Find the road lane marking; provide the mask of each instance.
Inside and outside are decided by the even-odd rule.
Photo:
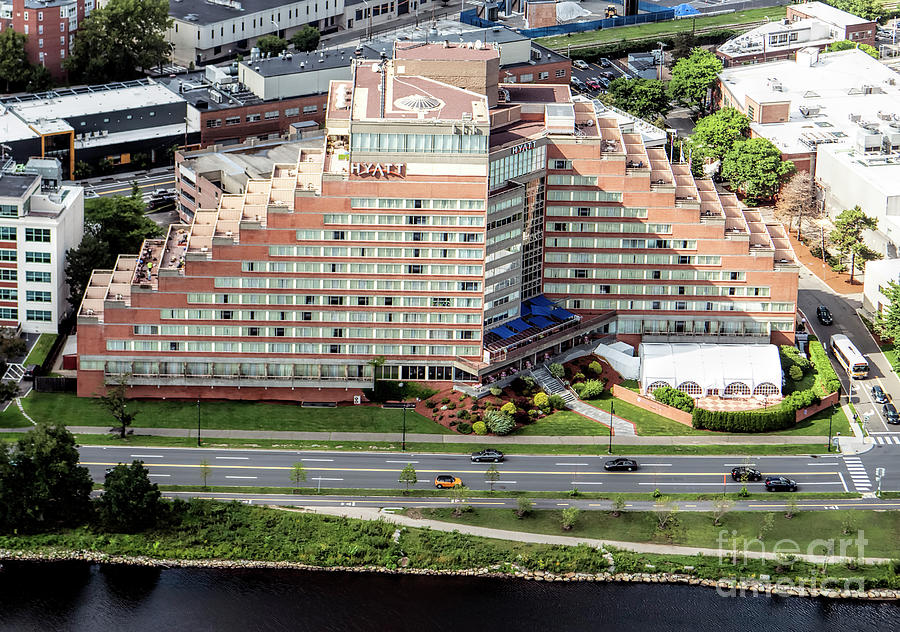
[[[223,456],[217,456],[214,458],[218,459],[227,460],[249,460],[249,457],[245,457]]]
[[[670,467],[674,464],[668,463],[643,463],[642,462],[641,467],[654,467],[658,466],[663,467]]]
[[[515,484],[518,482],[514,481],[510,481],[498,480],[499,481],[494,481],[494,484]],[[491,481],[484,481],[485,483],[490,484]]]
[[[345,479],[341,478],[334,478],[318,477],[314,477],[310,480],[323,481],[342,481]]]
[[[842,474],[839,471],[838,475],[840,479],[845,492],[849,492],[849,490],[845,480]]]
[[[601,485],[604,483],[602,482],[580,481],[573,481],[570,483],[574,486],[575,485]]]
[[[416,460],[410,461],[390,460],[386,460],[385,463],[389,463],[410,464],[418,464],[419,462],[420,461],[414,461]]]
[[[301,461],[318,462],[333,462],[334,460],[335,459],[330,459],[308,458],[301,458]]]
[[[163,458],[164,455],[155,455],[135,454],[131,454],[130,457],[135,458]]]
[[[664,486],[694,485],[715,486],[723,487],[725,485],[721,482],[717,483],[697,482],[684,483],[666,482],[657,483],[641,482],[637,485],[655,486],[653,485]],[[816,481],[814,482],[806,481],[796,483],[800,487],[807,485],[839,485],[838,481]],[[729,482],[728,485],[737,486],[742,484],[739,482]]]
[[[562,463],[555,463],[556,466],[589,466],[589,464],[587,463],[564,463],[560,462]]]
[[[754,463],[742,463],[738,464],[723,464],[723,467],[754,467],[758,464]]]
[[[226,479],[256,479],[259,477],[253,476],[225,476]]]
[[[171,477],[171,475],[169,474],[149,474],[150,477]]]

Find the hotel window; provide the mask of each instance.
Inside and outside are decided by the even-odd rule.
[[[317,109],[317,105],[308,105],[303,107],[303,114],[309,114],[316,113],[318,108]]]
[[[566,70],[564,69],[559,69],[555,71],[555,76],[558,78],[567,76],[566,75]]]
[[[265,118],[266,120],[270,120],[279,118],[279,112],[280,111],[277,110],[273,111],[269,111],[265,112]]]
[[[241,120],[241,116],[233,116],[229,117],[225,117],[225,125],[235,125],[240,124]]]
[[[287,117],[294,117],[299,115],[299,108],[287,108],[284,112],[284,116]]]
[[[256,122],[260,121],[261,115],[257,113],[258,114],[248,114],[245,119],[247,123]]]
[[[25,228],[25,241],[30,242],[35,242],[50,243],[51,239],[51,233],[50,229],[43,229]]]
[[[541,72],[539,72],[539,80],[549,79],[549,72],[545,71]]]
[[[33,302],[51,302],[51,292],[47,291],[37,291],[27,290],[26,293],[26,300]]]
[[[52,321],[52,314],[50,311],[42,310],[26,310],[26,319],[30,321],[35,321],[48,322]]]

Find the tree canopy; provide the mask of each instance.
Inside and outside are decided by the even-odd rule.
[[[5,84],[4,91],[8,93],[18,91],[38,92],[48,89],[53,83],[49,71],[42,65],[33,65],[29,62],[25,48],[27,36],[19,33],[10,27],[0,30],[0,83]]]
[[[65,275],[69,286],[69,301],[75,306],[79,305],[92,270],[111,268],[119,254],[137,253],[143,240],[162,234],[160,227],[144,215],[146,207],[140,191],[135,191],[129,196],[107,196],[87,200],[85,204],[85,234],[79,246],[66,252]]]
[[[161,510],[160,493],[157,485],[149,480],[149,470],[144,466],[142,461],[134,460],[131,465],[119,464],[106,473],[104,485],[104,492],[97,503],[99,517],[104,527],[110,531],[133,533],[151,526],[156,522]]]
[[[836,8],[868,20],[876,20],[884,16],[886,12],[881,0],[823,0],[828,4]]]
[[[130,79],[141,74],[144,70],[160,65],[168,59],[171,52],[171,45],[166,38],[166,31],[173,24],[168,15],[169,0],[109,0],[100,8],[94,9],[88,17],[82,21],[76,34],[71,54],[64,63],[67,70],[77,79],[86,82],[105,82]]]
[[[667,113],[671,108],[668,95],[663,83],[657,80],[640,78],[630,79],[618,78],[609,83],[607,97],[611,104],[636,116],[648,120],[652,120],[659,116]]]
[[[78,465],[79,457],[74,437],[63,425],[38,424],[13,446],[0,444],[0,529],[30,531],[79,522],[89,512],[92,483],[88,470]]]
[[[276,56],[287,48],[288,42],[284,39],[275,35],[270,34],[259,37],[256,44],[260,51],[263,55]]]
[[[841,40],[827,46],[825,51],[826,53],[843,51],[857,48],[876,59],[880,59],[880,54],[875,47],[867,44],[854,42],[850,40]]]
[[[317,48],[320,40],[320,32],[316,28],[309,25],[305,25],[293,34],[290,40],[296,51],[312,51]]]
[[[881,293],[886,297],[889,303],[882,308],[876,315],[874,326],[876,332],[881,338],[897,340],[900,339],[900,283],[890,280],[887,285],[881,289]]]
[[[808,171],[802,171],[794,174],[780,189],[775,208],[775,212],[779,219],[788,225],[788,230],[791,231],[795,218],[797,222],[798,239],[801,232],[803,218],[812,219],[820,215],[819,206],[816,199],[815,184],[812,177]]]
[[[782,160],[780,151],[767,139],[758,137],[735,142],[730,150],[725,154],[722,166],[722,175],[731,182],[733,186],[746,196],[751,201],[772,198],[778,191],[782,181],[795,170],[792,162]]]
[[[835,219],[835,227],[830,234],[830,240],[837,248],[842,258],[850,255],[850,282],[852,283],[855,271],[864,269],[865,262],[882,258],[881,254],[868,247],[863,241],[863,232],[867,230],[874,231],[878,226],[878,219],[867,216],[858,205],[853,208],[842,211]]]
[[[689,56],[679,60],[673,67],[668,88],[671,98],[688,107],[701,107],[706,100],[708,89],[713,85],[722,69],[722,61],[712,53],[702,48],[694,48]]]
[[[699,119],[690,140],[692,148],[696,158],[707,159],[711,161],[720,160],[731,150],[736,142],[743,139],[749,128],[749,118],[734,108],[727,107],[719,110],[713,114]]]

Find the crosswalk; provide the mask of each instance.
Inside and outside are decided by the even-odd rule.
[[[876,444],[885,445],[900,445],[900,433],[892,433],[888,434],[870,434]]]
[[[859,457],[851,456],[845,456],[844,461],[854,486],[857,491],[864,492],[871,490],[871,481]]]

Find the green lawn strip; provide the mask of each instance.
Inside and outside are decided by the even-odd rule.
[[[14,401],[9,404],[6,410],[0,413],[0,427],[7,428],[19,428],[17,427],[27,428],[33,426],[22,414],[15,402]]]
[[[200,418],[202,429],[225,429],[291,431],[378,432],[400,432],[402,423],[402,411],[371,406],[349,406],[333,408],[304,408],[292,403],[287,404],[234,401],[205,401],[200,404]],[[33,392],[22,400],[24,408],[37,421],[59,422],[67,425],[114,426],[114,420],[93,398],[81,398],[71,394]],[[129,403],[129,409],[138,412],[133,427],[197,428],[198,414],[196,401],[152,400],[134,400]],[[407,433],[452,434],[448,429],[413,411],[406,413]]]
[[[164,492],[193,492],[243,494],[282,495],[286,494],[330,496],[369,496],[373,497],[394,496],[405,496],[409,498],[429,498],[448,499],[452,496],[448,490],[426,489],[410,489],[408,494],[404,494],[402,487],[393,489],[351,488],[329,488],[317,491],[315,487],[302,487],[297,490],[288,482],[286,477],[285,487],[237,486],[167,485],[159,485],[159,489]],[[498,491],[492,493],[485,491],[474,491],[470,493],[469,501],[497,498],[512,498],[525,497],[529,498],[609,500],[619,496],[628,501],[651,501],[656,500],[651,492],[645,493],[625,493],[583,492],[579,490],[577,494],[548,491]],[[861,498],[860,493],[796,492],[791,497],[800,500],[826,499],[831,500]],[[677,493],[666,495],[668,499],[699,501],[720,499],[723,494],[707,493],[703,494]],[[760,492],[742,496],[737,493],[728,493],[726,497],[733,500],[774,500],[772,493]],[[102,484],[97,484],[96,489],[102,489]]]
[[[724,515],[719,526],[714,526],[712,514],[707,512],[677,512],[675,527],[662,532],[658,529],[655,512],[624,512],[616,518],[610,512],[592,511],[581,513],[576,524],[566,535],[611,540],[719,548],[718,537],[724,532],[724,547],[728,550],[734,531],[740,539],[754,540],[758,538],[762,517],[760,512],[731,512]],[[775,512],[772,529],[760,540],[770,552],[777,541],[787,539],[796,543],[804,554],[812,541],[834,539],[839,547],[842,538],[848,539],[845,555],[857,556],[856,529],[863,530],[865,539],[864,555],[868,557],[892,557],[897,555],[896,537],[900,526],[900,512],[883,512],[863,510],[799,511],[789,520],[781,509]],[[556,535],[561,533],[559,510],[536,510],[524,519],[518,519],[512,510],[475,507],[457,518],[449,508],[418,509],[424,517],[443,521],[499,529]],[[850,536],[842,535],[846,522],[852,525]],[[820,546],[813,554],[825,554]],[[755,550],[761,550],[757,542]]]
[[[609,434],[609,427],[586,418],[575,412],[565,410],[556,412],[521,427],[513,434],[517,436],[593,436],[600,435],[605,436]]]
[[[563,49],[568,45],[596,44],[654,38],[664,35],[713,27],[722,27],[757,22],[765,19],[776,20],[785,16],[786,12],[785,7],[769,7],[735,12],[717,16],[658,22],[626,27],[622,27],[540,38],[534,40],[539,44],[554,49]]]
[[[54,343],[58,337],[58,334],[43,333],[39,337],[24,362],[26,366],[31,364],[42,365]]]

